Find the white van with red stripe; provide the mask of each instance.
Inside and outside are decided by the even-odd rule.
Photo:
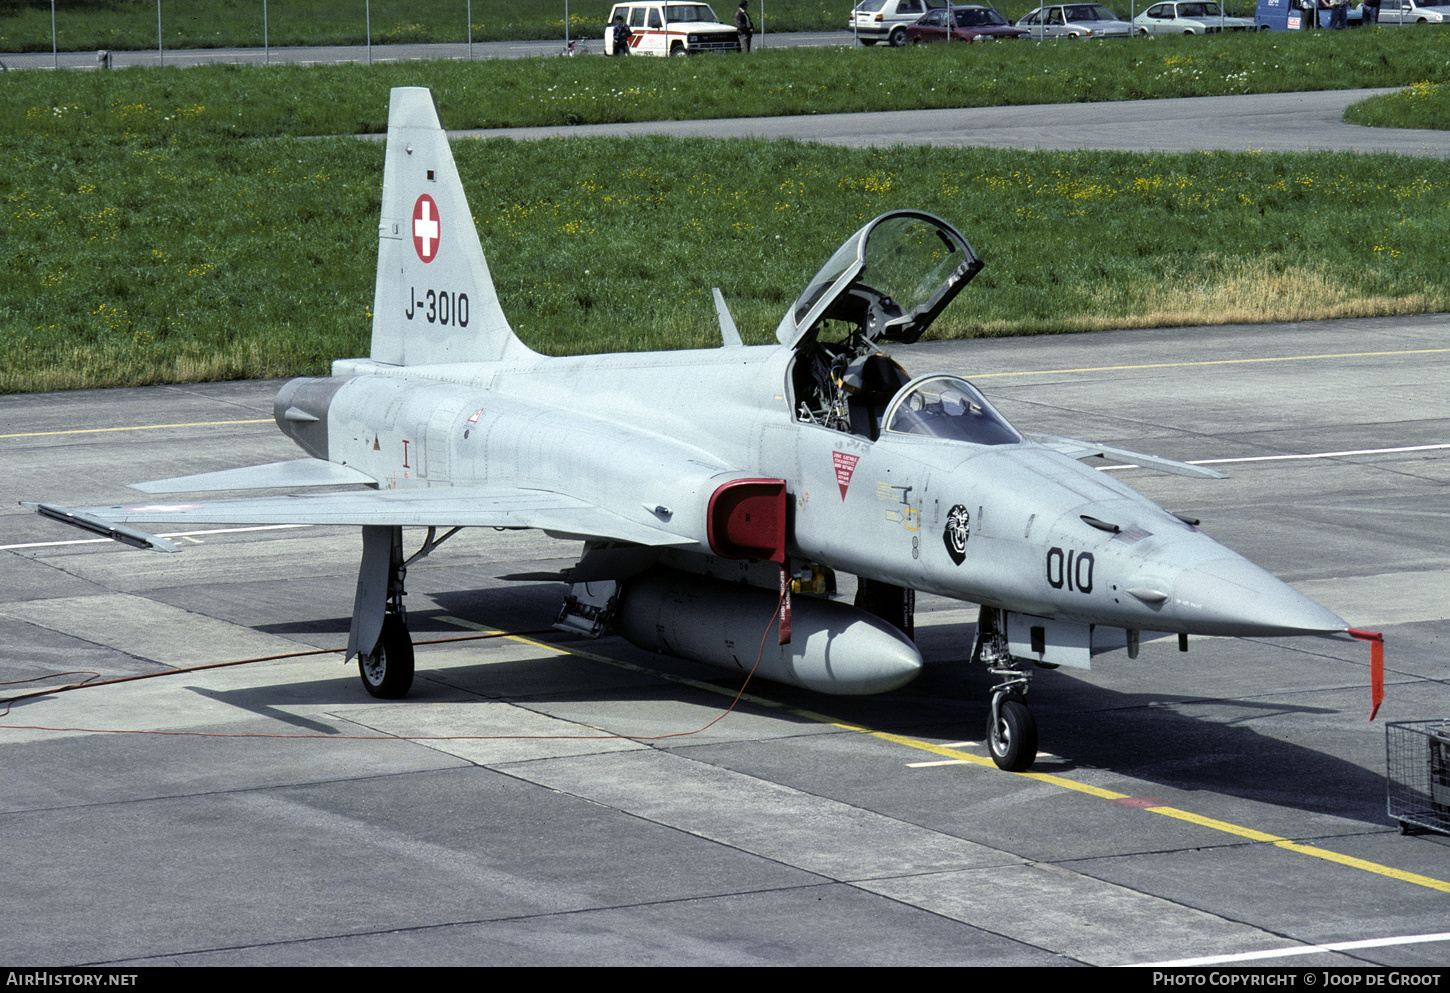
[[[616,17],[621,17],[630,30],[629,55],[681,56],[709,52],[741,50],[735,26],[720,23],[708,2],[636,2],[616,4],[611,11],[605,29],[605,54],[616,55],[613,28]]]

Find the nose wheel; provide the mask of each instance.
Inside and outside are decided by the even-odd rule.
[[[1035,719],[1024,701],[1013,693],[994,696],[992,709],[987,725],[986,741],[994,763],[1002,770],[1015,772],[1026,772],[1034,763],[1038,747],[1038,733]]]
[[[1038,747],[1037,723],[1024,701],[1030,686],[1032,671],[1029,665],[1011,655],[999,611],[983,606],[979,616],[977,636],[971,660],[984,662],[991,674],[1001,680],[993,689],[985,740],[994,763],[1003,771],[1026,772],[1034,764]]]

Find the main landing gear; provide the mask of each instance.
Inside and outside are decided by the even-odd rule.
[[[978,631],[971,661],[981,660],[1000,681],[992,691],[991,707],[986,729],[986,742],[994,763],[1004,771],[1025,772],[1034,764],[1038,747],[1038,733],[1035,720],[1026,703],[1032,672],[1027,663],[1011,656],[999,611],[983,606],[979,616]]]
[[[403,598],[406,594],[404,582],[408,565],[426,556],[461,529],[454,528],[435,541],[436,528],[429,527],[423,546],[412,557],[404,558],[401,526],[363,526],[363,551],[346,658],[357,656],[360,676],[364,687],[371,696],[383,699],[400,699],[411,689],[415,668],[413,647],[408,631]]]
[[[414,677],[414,652],[403,613],[390,611],[385,615],[380,638],[371,653],[358,656],[359,672],[365,689],[372,696],[383,699],[398,699],[404,697],[410,688]]]

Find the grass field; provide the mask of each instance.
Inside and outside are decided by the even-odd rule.
[[[747,339],[764,342],[805,280],[849,231],[882,210],[909,205],[939,213],[967,232],[989,267],[940,321],[939,332],[958,336],[1429,311],[1450,307],[1442,234],[1450,225],[1450,163],[1354,155],[1040,153],[918,148],[850,150],[789,143],[685,141],[662,139],[461,142],[458,159],[504,307],[527,343],[551,353],[717,344],[710,286],[721,286]],[[524,62],[274,70],[238,68],[3,74],[0,124],[0,392],[320,372],[333,357],[367,352],[383,149],[377,142],[299,136],[381,127],[389,85],[435,85],[447,127],[491,120],[497,93],[537,91],[538,73],[551,73],[562,99],[594,96],[586,59]],[[1001,46],[970,54],[993,71],[967,74],[947,52],[837,52],[835,61],[871,81],[882,54],[958,90],[968,102],[1020,75],[1021,89],[1053,94],[1060,74],[1110,72],[1088,63],[1017,65]],[[780,88],[782,76],[825,74],[827,63],[804,56],[800,70],[776,52],[751,75],[729,75],[740,59],[593,64],[631,73],[614,84],[670,86],[691,106],[711,88]],[[1174,65],[1203,65],[1194,87],[1214,78],[1213,61],[1234,46],[1146,45],[1136,70],[1113,82],[1114,92],[1133,91]],[[1391,65],[1445,62],[1438,38],[1407,37]],[[1336,64],[1379,63],[1375,40],[1343,37]],[[1266,39],[1291,73],[1304,70],[1315,50]],[[1122,58],[1113,46],[1062,46],[1063,57]],[[657,105],[643,99],[612,102],[639,111]],[[800,108],[800,93],[779,105]]]
[[[396,85],[430,85],[450,127],[470,128],[948,107],[1074,102],[1444,83],[1450,75],[1450,31],[1384,31],[1146,39],[1116,44],[1030,43],[917,49],[771,49],[750,56],[691,59],[539,59],[400,63],[371,66],[217,66],[62,73],[0,73],[0,136],[19,137],[40,128],[50,133],[129,133],[145,115],[148,133],[165,134],[166,128],[238,137],[379,132],[385,128],[387,90]]]
[[[262,136],[381,132],[386,126],[388,89],[395,86],[431,86],[450,128],[499,128],[699,117],[759,116],[1118,100],[1446,83],[1450,78],[1450,30],[1349,32],[1158,39],[1085,46],[1070,42],[894,49],[766,49],[747,58],[651,59],[493,59],[477,62],[406,62],[368,67],[341,65],[241,67],[237,65],[102,72],[8,72],[0,75],[0,135],[21,136],[39,127],[50,133],[127,132],[142,125],[132,107],[146,107],[145,131],[157,135],[170,128],[248,138]],[[1446,97],[1437,90],[1426,106],[1446,106]]]
[[[1367,126],[1443,130],[1450,130],[1450,87],[1442,83],[1420,82],[1396,93],[1374,97],[1351,107],[1344,116],[1346,121]]]

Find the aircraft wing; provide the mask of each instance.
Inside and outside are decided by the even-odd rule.
[[[293,524],[364,526],[413,526],[533,528],[564,538],[605,539],[649,546],[690,545],[694,540],[624,518],[602,507],[563,493],[539,489],[440,487],[305,494],[219,501],[146,503],[73,509],[44,504],[35,505],[41,515],[142,547],[164,548],[166,541],[129,525],[224,524],[228,525]]]
[[[304,458],[295,460],[185,476],[134,484],[129,487],[142,492],[157,494],[247,489],[284,488],[354,484],[376,485],[376,479],[363,472],[348,466],[315,458]]]
[[[1198,478],[1222,479],[1227,477],[1223,473],[1200,466],[1096,443],[1042,434],[1023,434],[1026,438],[1074,459],[1081,460],[1092,457],[1097,457],[1124,464],[1136,465],[1162,472]]]

